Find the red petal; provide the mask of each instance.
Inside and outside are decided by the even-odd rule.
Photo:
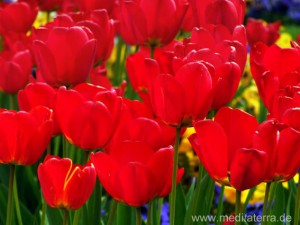
[[[120,184],[115,183],[115,179],[116,173],[120,170],[119,166],[114,159],[113,159],[108,155],[102,152],[99,152],[95,154],[92,153],[90,157],[92,162],[95,166],[98,177],[101,183],[105,189],[112,197],[116,199],[120,199],[120,195],[118,185]]]
[[[230,167],[233,158],[237,149],[251,147],[252,143],[252,139],[255,131],[257,129],[258,123],[255,117],[249,114],[238,109],[232,109],[228,107],[222,107],[217,113],[215,117],[215,121],[223,128],[228,139],[228,149],[229,153],[228,158],[228,167]]]
[[[127,204],[131,206],[139,207],[145,204],[154,197],[156,184],[153,181],[154,177],[147,167],[139,163],[130,163],[123,166],[117,175],[116,181],[119,186],[120,195],[123,201]]]
[[[231,164],[230,169],[230,182],[232,186],[241,191],[251,188],[255,186],[264,181],[265,175],[268,165],[268,158],[266,153],[255,149],[249,149],[243,148],[237,150]]]
[[[151,97],[153,108],[157,116],[161,118],[164,122],[170,125],[178,126],[182,123],[186,106],[185,100],[186,98],[183,87],[181,85],[173,76],[169,75],[159,75],[156,79],[152,87],[151,92]],[[176,101],[173,100],[176,99]]]
[[[202,163],[205,168],[212,178],[218,181],[222,180],[227,178],[228,164],[227,160],[228,158],[228,143],[225,131],[218,123],[210,120],[206,120],[204,121],[200,121],[194,122],[194,127],[196,131],[196,135],[189,136],[189,140]]]

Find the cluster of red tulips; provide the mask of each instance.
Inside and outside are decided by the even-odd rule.
[[[178,168],[178,147],[181,135],[187,127],[194,126],[196,133],[190,136],[189,140],[208,174],[218,183],[235,187],[238,196],[241,191],[251,188],[262,182],[270,183],[287,181],[295,176],[300,167],[300,48],[295,41],[289,49],[282,49],[274,44],[279,35],[279,22],[266,26],[260,21],[252,19],[248,21],[247,28],[243,27],[246,5],[244,0],[117,0],[21,0],[16,2],[0,3],[0,33],[2,40],[2,50],[0,54],[0,89],[12,98],[11,109],[0,109],[0,163],[11,165],[12,175],[15,165],[29,166],[41,161],[48,146],[47,155],[39,165],[37,171],[42,193],[47,204],[52,207],[67,210],[79,209],[90,198],[96,183],[96,175],[106,191],[116,201],[138,208],[158,198],[164,198],[170,194],[170,224],[175,225],[176,187],[184,173],[184,168]],[[227,107],[237,91],[247,58],[247,36],[251,49],[250,56],[251,70],[262,100],[268,111],[267,120],[259,124],[254,116],[240,110]],[[123,96],[129,87],[118,82],[118,88],[112,85],[106,76],[107,63],[115,44],[116,40],[137,47],[134,53],[130,54],[121,65],[126,69],[130,84],[141,100],[131,100]],[[55,18],[38,28],[31,28],[40,10],[57,12]],[[80,165],[73,162],[66,148],[67,143],[76,146],[78,152],[83,151],[85,156]],[[12,193],[14,180],[13,175],[10,182],[6,224],[12,224]],[[63,135],[61,151],[55,156],[50,145],[52,138]],[[189,38],[175,39],[181,29],[192,34]],[[113,71],[113,77],[123,76],[119,68]],[[15,111],[13,100],[16,93],[19,111]],[[295,211],[295,225],[298,220],[298,207]],[[95,201],[101,201],[100,195]]]

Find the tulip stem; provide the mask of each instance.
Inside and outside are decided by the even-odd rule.
[[[63,151],[63,158],[66,158],[67,156],[67,139],[64,137],[62,137]]]
[[[66,209],[64,209],[64,216],[63,221],[63,225],[69,225],[69,211]]]
[[[78,225],[79,221],[79,220],[81,209],[78,209],[77,211],[76,209],[73,220],[73,225]]]
[[[151,200],[150,202],[149,200],[148,206],[147,221],[147,225],[150,225],[151,223],[151,219],[152,209],[153,201],[155,200]]]
[[[113,201],[112,206],[110,212],[110,214],[108,220],[107,225],[112,225],[113,223],[114,218],[116,211],[118,203],[115,199],[111,200]]]
[[[19,200],[18,195],[18,191],[17,184],[16,175],[14,175],[14,180],[13,195],[15,206],[17,216],[17,220],[19,225],[23,225],[21,213],[20,208]]]
[[[140,207],[136,207],[136,225],[141,225],[142,220],[141,215],[141,208]]]
[[[9,182],[8,197],[7,212],[6,225],[10,225],[12,224],[13,206],[13,195],[14,183],[15,169],[15,165],[10,165],[10,171]]]
[[[155,47],[155,45],[151,45],[150,48],[150,55],[151,59],[154,59]]]
[[[263,210],[262,214],[262,218],[266,218],[265,217],[268,213],[267,214],[268,204],[269,196],[271,184],[271,182],[267,182],[266,187],[264,199]],[[264,219],[262,222],[262,225],[264,225],[266,222]]]
[[[9,108],[10,110],[14,110],[15,108],[15,98],[14,100],[15,96],[14,94],[10,94],[9,97]]]
[[[172,179],[172,187],[170,197],[170,225],[174,225],[175,223],[175,213],[176,195],[176,182],[177,178],[178,162],[178,151],[180,139],[180,132],[181,128],[180,127],[176,127],[176,132],[174,150],[173,168]]]
[[[47,204],[45,200],[46,199],[43,199],[42,208],[42,214],[41,221],[41,225],[45,225],[46,220],[46,216]]]
[[[297,174],[299,175],[298,178],[298,185],[297,194],[296,201],[295,210],[294,221],[294,225],[298,225],[299,224],[299,220],[300,206],[300,172]]]
[[[235,219],[235,225],[240,225],[241,223],[241,217],[240,219],[241,215],[241,191],[237,190],[236,191],[236,199],[235,214],[236,218]]]
[[[224,191],[225,187],[223,184],[221,187],[219,199],[218,203],[217,212],[217,216],[216,214],[217,221],[216,225],[221,225],[221,223],[222,223],[220,219],[223,211],[223,203]]]

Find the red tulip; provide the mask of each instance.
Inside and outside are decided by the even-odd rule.
[[[293,129],[289,127],[284,127],[280,124],[272,120],[268,120],[270,121],[266,121],[259,126],[257,131],[254,136],[254,141],[253,147],[265,151],[269,158],[267,172],[265,176],[265,182],[278,181],[287,181],[295,176],[298,171],[300,164],[300,132]]]
[[[114,0],[76,0],[78,7],[80,11],[89,12],[94,11],[92,10],[104,9],[109,13],[107,14],[111,14],[114,8],[115,2]]]
[[[44,161],[44,162],[39,165],[38,170],[38,179],[39,179],[43,195],[47,204],[54,208],[61,208],[71,210],[79,209],[88,199],[92,193],[95,185],[96,179],[96,172],[93,164],[88,164],[84,166],[78,165],[72,163],[71,159],[65,158],[61,159],[61,158],[54,156],[47,156]]]
[[[73,18],[77,26],[80,26],[89,28],[94,35],[94,37],[97,41],[96,56],[95,61],[99,64],[100,64],[106,61],[109,57],[113,48],[114,44],[115,30],[115,26],[113,20],[109,19],[108,15],[106,11],[107,10],[95,10],[88,14],[81,13],[82,18],[78,21],[77,22],[75,16],[79,17],[79,13],[75,14],[73,14]]]
[[[271,114],[282,114],[275,112],[278,110],[277,106],[280,100],[277,98],[282,98],[283,96],[292,97],[293,99],[293,89],[297,90],[296,86],[300,83],[300,50],[297,48],[287,48],[283,49],[275,45],[269,47],[262,43],[258,43],[251,48],[250,57],[251,72],[258,88],[259,93],[264,103]]]
[[[125,203],[131,206],[142,206],[152,199],[167,196],[171,190],[171,178],[173,163],[173,151],[172,147],[162,148],[156,151],[144,142],[124,141],[126,142],[121,142],[111,150],[109,154],[101,152],[91,155],[91,159],[95,166],[99,178],[106,191],[114,198],[118,201]],[[179,169],[177,177],[177,182],[179,182],[183,174],[183,169]]]
[[[41,156],[45,150],[51,139],[53,126],[51,118],[51,112],[48,108],[44,107],[37,107],[29,112],[19,111],[21,112],[9,111],[4,111],[0,112],[0,131],[1,135],[0,148],[0,163],[5,164],[30,165],[34,164]]]
[[[120,0],[116,8],[116,16],[119,21],[119,32],[123,39],[129,44],[134,45],[138,44],[141,45],[160,46],[168,44],[173,40],[179,30],[188,5],[186,1],[174,0],[155,0],[151,1],[145,0],[129,0],[131,1]]]
[[[55,27],[50,30],[46,28],[45,35],[46,40],[35,40],[33,43],[33,48],[37,65],[44,79],[49,85],[54,86],[66,85],[68,86],[77,84],[85,81],[88,76],[94,61],[96,46],[96,40],[90,37],[90,31],[81,27],[74,26],[69,28],[65,27]],[[45,28],[41,28],[42,32]]]
[[[27,50],[21,51],[15,53],[11,52],[2,52],[0,56],[0,89],[7,93],[12,94],[17,93],[21,89],[25,87],[29,80],[31,74],[32,64],[32,60],[30,52]]]
[[[247,39],[250,46],[251,46],[258,42],[262,42],[269,46],[275,43],[278,38],[280,37],[279,30],[281,23],[280,21],[268,24],[264,24],[265,22],[261,20],[257,20],[252,18],[248,18],[246,27],[247,35]]]
[[[195,0],[189,0],[193,18],[194,19],[189,21],[193,24],[188,27],[203,27],[210,24],[217,25],[221,24],[227,27],[231,31],[238,25],[243,24],[244,17],[245,15],[245,11],[246,5],[244,0],[205,0],[201,1]]]
[[[31,83],[27,85],[24,89],[19,91],[18,94],[18,103],[20,110],[29,111],[38,106],[44,106],[52,110],[54,109],[54,103],[57,91],[57,90],[45,83],[35,82],[37,83]],[[54,130],[54,134],[58,134],[61,132],[56,118],[56,114],[54,112],[53,114]]]
[[[71,143],[76,145],[85,150],[93,150],[101,148],[105,146],[111,137],[116,127],[119,117],[122,104],[121,96],[119,98],[113,90],[107,90],[99,86],[95,86],[86,84],[81,84],[76,86],[73,90],[68,90],[64,87],[60,88],[57,93],[57,97],[55,107],[55,112],[62,132]]]
[[[31,5],[25,2],[12,2],[14,3],[7,4],[3,7],[0,7],[0,34],[6,33],[9,31],[13,31],[19,33],[25,33],[30,30],[38,12],[38,7],[33,5]]]
[[[214,180],[225,185],[231,185],[240,191],[251,188],[264,180],[265,176],[264,171],[266,171],[268,164],[268,158],[266,153],[263,150],[254,148],[252,141],[254,133],[258,126],[258,123],[254,117],[240,110],[223,107],[217,113],[214,121],[210,120],[198,121],[194,123],[196,134],[191,135],[189,139],[205,169]]]
[[[212,79],[210,73],[205,65],[199,62],[192,62],[186,64],[179,69],[174,76],[163,74],[159,75],[154,81],[153,85],[150,91],[150,96],[155,114],[167,124],[174,126],[183,126],[190,125],[192,120],[204,118],[208,112],[211,106],[213,94],[212,87]]]

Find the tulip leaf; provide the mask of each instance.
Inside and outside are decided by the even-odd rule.
[[[284,214],[285,216],[286,204],[285,193],[285,189],[283,188],[282,183],[278,183],[276,188],[274,197],[274,201],[273,203],[274,205],[270,212],[270,215],[275,216],[273,217],[277,220],[275,221],[269,221],[268,220],[269,224],[279,225],[283,224],[283,221],[280,221],[280,219]]]
[[[175,216],[175,225],[182,225],[184,222],[184,220],[186,212],[186,203],[185,196],[181,183],[177,186],[176,191],[176,199]]]

